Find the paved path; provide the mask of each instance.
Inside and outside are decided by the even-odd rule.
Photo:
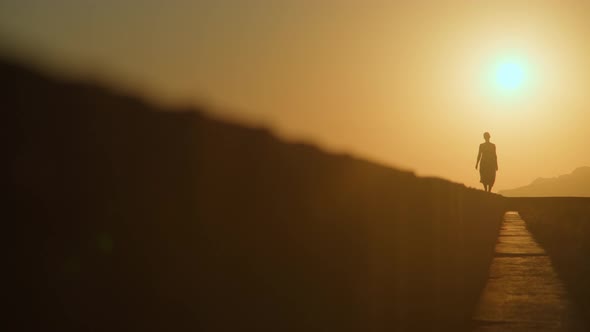
[[[480,299],[474,318],[475,332],[492,331],[584,331],[575,315],[567,294],[559,278],[554,270],[550,259],[542,248],[534,240],[517,212],[506,212],[496,248],[496,252],[490,270],[489,279]]]

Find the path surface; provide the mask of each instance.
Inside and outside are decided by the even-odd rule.
[[[542,248],[534,240],[517,212],[506,212],[496,248],[496,252],[490,270],[489,278],[481,297],[474,318],[475,332],[492,331],[584,331],[574,313],[573,307],[561,282],[554,270],[550,259]]]

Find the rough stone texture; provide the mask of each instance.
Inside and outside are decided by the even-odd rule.
[[[530,234],[526,228],[525,224],[517,212],[506,212],[496,248],[496,254],[490,269],[489,279],[481,298],[474,319],[475,327],[474,331],[583,331],[581,324],[575,313],[563,284],[554,270],[550,259]]]

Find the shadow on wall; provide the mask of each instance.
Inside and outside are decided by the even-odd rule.
[[[546,249],[559,275],[564,282],[567,289],[581,312],[580,317],[585,318],[588,326],[590,326],[590,283],[590,266],[587,262],[590,255],[590,204],[590,198],[572,197],[544,197],[542,198],[512,198],[508,199],[510,207],[519,210],[522,217],[527,223],[527,227],[540,244]]]
[[[212,120],[196,112],[159,111],[134,99],[117,95],[90,85],[51,80],[21,67],[0,63],[0,85],[2,93],[2,151],[8,155],[4,171],[11,197],[1,219],[6,220],[11,284],[11,319],[24,329],[72,331],[185,330],[216,331],[311,331],[460,330],[466,327],[486,278],[503,212],[504,198],[438,179],[427,179],[346,156],[327,154],[307,145],[282,143],[265,131]]]

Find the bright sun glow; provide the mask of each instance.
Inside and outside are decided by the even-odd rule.
[[[513,61],[505,61],[498,64],[495,73],[495,81],[498,87],[506,91],[513,91],[518,89],[522,87],[525,82],[526,76],[524,65],[520,63]]]

